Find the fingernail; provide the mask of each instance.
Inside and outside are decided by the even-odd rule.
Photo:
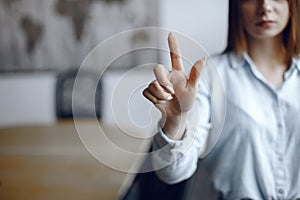
[[[175,94],[175,92],[172,86],[171,85],[167,85],[166,87],[171,94]]]
[[[167,97],[167,100],[172,100],[173,98],[171,95]]]
[[[203,63],[206,64],[207,60],[207,59],[206,55],[204,58],[203,56]]]

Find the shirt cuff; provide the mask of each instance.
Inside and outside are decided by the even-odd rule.
[[[188,127],[189,126],[187,126],[183,136],[181,140],[175,140],[171,139],[166,135],[161,126],[159,122],[158,129],[158,133],[155,137],[156,140],[160,148],[161,148],[167,145],[170,145],[171,148],[174,148],[182,146],[187,138],[187,134],[186,134]]]

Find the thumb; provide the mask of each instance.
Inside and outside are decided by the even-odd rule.
[[[204,57],[202,58],[196,62],[192,68],[189,76],[189,80],[188,81],[190,85],[192,88],[196,88],[198,84],[198,81],[201,75],[201,73],[206,63],[207,59],[208,58]]]

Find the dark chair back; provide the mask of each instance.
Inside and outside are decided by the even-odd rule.
[[[183,181],[179,183],[170,185],[165,183],[158,178],[154,170],[150,172],[142,173],[137,173],[131,185],[128,190],[122,198],[121,196],[121,200],[178,200],[187,200],[187,191],[189,186],[195,180],[195,174],[190,179]],[[150,157],[147,157],[144,162],[140,170],[141,172],[147,169],[151,169],[153,168]]]
[[[85,118],[92,118],[96,115],[99,120],[101,118],[102,96],[102,87],[101,80],[92,72],[88,71],[80,72],[80,77],[77,77],[78,70],[67,70],[59,73],[58,76],[56,86],[56,114],[58,119],[64,119],[73,118],[72,103],[77,108],[76,117]],[[73,90],[75,79],[79,82],[76,83],[77,88],[76,95],[73,95]],[[93,90],[91,90],[91,86],[97,83],[97,87],[95,95]],[[95,99],[91,98],[95,97]]]

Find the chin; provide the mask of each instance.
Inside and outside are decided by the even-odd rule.
[[[278,37],[282,34],[282,32],[274,31],[266,31],[262,32],[250,34],[252,38],[257,39],[270,39]]]

